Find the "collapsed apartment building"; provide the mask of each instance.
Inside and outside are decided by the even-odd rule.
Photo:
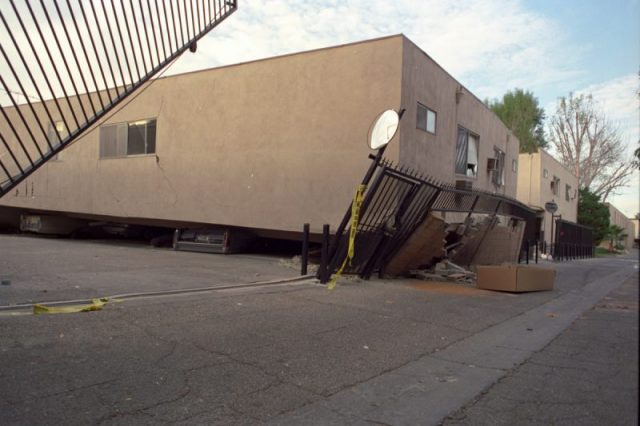
[[[386,165],[397,164],[397,172],[426,177],[451,192],[452,202],[431,211],[429,218],[415,224],[424,237],[416,245],[435,241],[436,258],[442,255],[443,245],[465,263],[514,261],[524,238],[527,207],[516,201],[519,142],[490,109],[403,34],[383,38],[155,79],[138,94],[90,129],[0,199],[0,216],[5,223],[16,223],[27,216],[40,226],[52,218],[73,220],[73,226],[90,221],[151,225],[180,229],[216,229],[271,238],[299,239],[303,223],[311,223],[312,236],[318,241],[323,224],[338,224],[351,200],[356,186],[369,164],[366,132],[374,118],[385,109],[405,110],[397,134],[385,153]],[[72,110],[64,105],[48,125],[52,143],[57,135],[69,133],[64,124],[71,121]],[[1,122],[0,131],[21,162],[26,154],[17,148],[18,137],[27,137],[25,130],[10,131],[6,122]],[[18,121],[23,106],[4,108],[9,121]],[[485,194],[476,201],[492,198],[496,202],[473,206],[472,192]],[[78,97],[85,106],[101,94],[93,93]],[[43,103],[34,103],[35,113],[42,113]],[[502,240],[498,247],[487,242]],[[430,235],[436,227],[443,233]],[[10,178],[12,164],[6,161]]]

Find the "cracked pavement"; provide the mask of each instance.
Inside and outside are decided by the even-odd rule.
[[[582,315],[566,330],[545,347],[521,365],[511,371],[472,402],[445,420],[443,425],[536,425],[540,424],[569,425],[638,424],[638,277],[637,273]]]
[[[500,386],[531,358],[540,370],[548,360],[536,358],[544,346],[601,298],[597,310],[618,312],[621,300],[602,298],[634,273],[634,259],[586,260],[556,265],[558,277],[554,291],[518,295],[485,291],[453,284],[433,285],[415,280],[343,280],[334,292],[308,282],[272,287],[232,289],[219,292],[133,300],[107,305],[103,311],[64,315],[0,316],[0,424],[261,424],[437,424],[488,389]],[[446,421],[463,422],[481,415],[472,404]],[[596,365],[585,360],[574,367],[588,369],[593,384],[600,380]],[[126,278],[141,288],[149,279],[132,270]],[[149,250],[128,251],[129,263],[150,255]],[[634,350],[638,339],[615,346],[622,352]],[[629,373],[623,369],[611,381],[620,384]],[[179,271],[190,281],[188,267]],[[585,398],[593,398],[588,387],[583,391]],[[606,346],[609,335],[596,341]],[[83,243],[90,254],[92,245]],[[635,312],[637,336],[637,304]]]

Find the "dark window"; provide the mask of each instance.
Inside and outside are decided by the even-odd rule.
[[[463,175],[470,177],[476,177],[478,169],[478,146],[479,140],[478,136],[471,133],[466,129],[462,127],[458,127],[458,136],[456,144],[456,161],[455,168],[456,174]]]
[[[427,132],[435,134],[436,130],[436,120],[437,116],[436,112],[419,103],[417,105],[417,128],[427,131]]]
[[[152,154],[155,153],[156,143],[156,119],[150,119],[133,122],[108,125],[102,126],[100,130],[100,158],[112,158],[136,155]]]
[[[550,183],[550,187],[553,194],[556,195],[558,194],[558,190],[560,182],[560,180],[557,176],[553,176],[553,178],[551,182]]]
[[[497,148],[494,148],[494,157],[496,160],[496,166],[492,173],[492,182],[497,186],[502,186],[505,184],[504,175],[504,171],[505,153],[501,150]]]
[[[571,201],[571,186],[567,184],[566,186],[565,184],[565,197],[566,201]]]
[[[137,155],[146,153],[146,122],[140,123],[129,123],[128,128],[127,155]]]
[[[55,147],[61,143],[68,135],[63,121],[57,121],[54,123],[49,123],[47,131],[47,137],[52,147]],[[58,154],[51,158],[51,160],[59,160],[59,154]],[[48,151],[50,149],[48,145],[44,148]]]

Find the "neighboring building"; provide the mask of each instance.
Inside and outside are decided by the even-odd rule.
[[[636,217],[634,218],[629,218],[632,223],[634,227],[634,245],[637,249],[638,245],[640,238],[640,219]]]
[[[626,250],[630,250],[633,246],[636,232],[633,221],[623,213],[610,203],[605,203],[609,210],[610,215],[609,220],[610,225],[616,225],[624,229],[624,233],[626,234],[626,238],[622,242],[622,244]],[[599,246],[604,247],[609,247],[609,239],[604,239]]]
[[[336,226],[348,207],[356,187],[368,167],[367,129],[382,110],[406,108],[399,132],[386,151],[386,158],[452,184],[500,193],[515,198],[519,142],[490,109],[402,34],[378,39],[157,79],[102,123],[89,132],[0,200],[0,204],[22,211],[55,212],[82,218],[182,227],[200,223],[251,228],[261,235],[288,237],[300,231],[304,222],[312,223],[312,231],[318,232],[324,222]],[[48,130],[62,129],[61,117],[55,117]],[[10,117],[18,119],[15,109],[5,108]],[[559,202],[565,193],[563,188],[555,197]],[[2,135],[12,134],[3,126]]]
[[[552,214],[544,210],[546,202],[555,202],[559,209],[553,214],[567,221],[576,223],[577,219],[578,193],[578,179],[558,161],[545,151],[540,148],[537,153],[519,155],[518,168],[517,200],[538,211],[539,221],[537,241],[544,241],[548,244],[552,244]]]

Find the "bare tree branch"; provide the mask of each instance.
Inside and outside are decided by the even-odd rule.
[[[618,189],[627,185],[630,177],[634,170],[632,163],[625,158],[626,146],[620,135],[619,129],[608,121],[603,113],[596,109],[591,95],[582,95],[574,96],[571,92],[568,98],[561,98],[558,103],[555,115],[551,119],[549,126],[549,138],[559,155],[562,163],[578,177],[580,188],[588,188],[604,200]]]

